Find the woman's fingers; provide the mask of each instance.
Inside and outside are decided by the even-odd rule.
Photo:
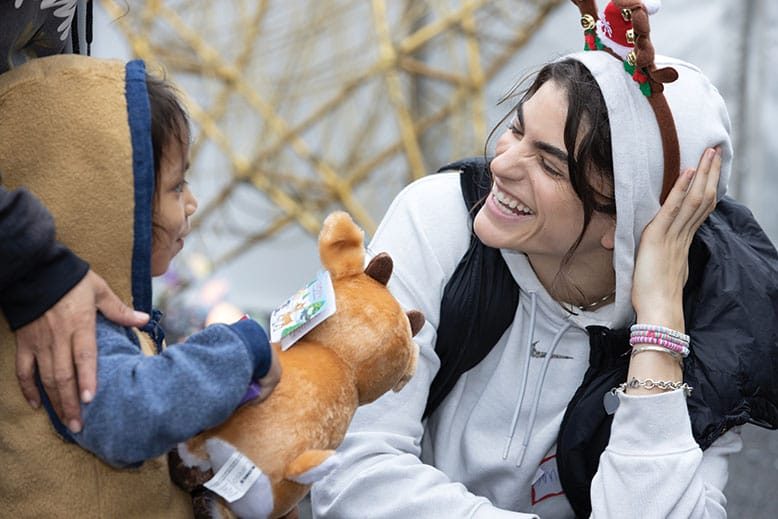
[[[651,225],[658,228],[657,230],[663,234],[674,224],[680,212],[689,189],[695,176],[695,169],[688,169],[680,174],[674,185],[653,221]]]
[[[37,364],[38,372],[42,385],[51,404],[55,412],[58,416],[62,416],[62,410],[59,398],[59,394],[54,374],[54,361],[52,351],[52,346],[53,338],[49,336],[41,337],[41,341],[36,343],[35,360]]]
[[[713,211],[717,203],[718,182],[720,178],[722,158],[721,157],[721,151],[716,148],[710,167],[710,169],[707,180],[707,185],[705,191],[705,199],[709,204],[703,212],[697,215],[698,218],[694,225],[695,231],[702,223]]]
[[[40,395],[35,380],[36,365],[34,352],[24,343],[20,343],[17,335],[17,345],[16,368],[17,378],[23,394],[30,406],[37,409],[40,405]]]
[[[690,236],[694,234],[701,224],[716,205],[716,189],[718,181],[720,166],[720,157],[714,149],[708,147],[703,154],[691,184],[686,193],[682,203],[669,230],[675,234]]]
[[[77,379],[73,359],[73,352],[71,348],[72,336],[55,334],[52,352],[54,380],[59,397],[59,405],[58,414],[61,420],[72,432],[77,433],[81,431],[81,421],[77,418],[80,414],[80,403],[76,385]]]

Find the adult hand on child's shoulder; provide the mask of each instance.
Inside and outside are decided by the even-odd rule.
[[[267,373],[257,381],[260,387],[260,393],[255,403],[261,402],[270,395],[280,380],[282,371],[279,359],[279,347],[276,345],[270,344],[271,356],[271,364]]]
[[[18,329],[16,333],[17,352],[16,359],[16,373],[22,392],[30,405],[36,408],[40,405],[40,395],[35,383],[35,372],[36,366],[47,395],[60,419],[75,433],[81,430],[79,393],[85,403],[90,402],[96,391],[96,334],[95,330],[96,314],[98,310],[108,319],[124,326],[143,326],[150,317],[145,313],[133,311],[116,296],[101,277],[90,270],[83,279],[61,298],[58,302],[39,318]]]

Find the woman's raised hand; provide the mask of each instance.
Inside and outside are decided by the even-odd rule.
[[[719,150],[708,148],[704,152],[696,170],[688,169],[681,174],[658,213],[642,233],[633,276],[632,302],[640,322],[662,325],[678,330],[684,330],[682,299],[684,286],[688,276],[688,258],[689,248],[695,233],[703,222],[714,209],[717,203],[716,196],[721,164],[721,154]]]

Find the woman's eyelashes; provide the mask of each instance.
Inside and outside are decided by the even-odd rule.
[[[539,164],[543,170],[553,177],[564,177],[565,175],[556,168],[548,161],[544,158],[543,153],[539,151],[536,155]],[[515,118],[506,126],[517,139],[522,139],[524,135],[523,130],[520,126],[518,120]]]
[[[513,134],[518,137],[522,137],[523,136],[523,132],[519,124],[517,119],[514,118],[507,126],[507,127],[512,133]]]
[[[555,177],[564,177],[564,174],[555,169],[551,164],[547,162],[543,156],[539,154],[538,157],[541,166],[546,172]]]

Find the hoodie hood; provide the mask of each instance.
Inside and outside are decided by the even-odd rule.
[[[123,301],[138,310],[149,312],[151,308],[151,225],[154,179],[150,111],[145,79],[145,67],[142,61],[123,62],[70,55],[62,55],[33,60],[0,76],[0,181],[9,189],[25,187],[37,195],[55,217],[58,239],[89,263],[92,269],[99,273]]]
[[[615,304],[608,306],[607,325],[612,328],[621,328],[633,322],[635,318],[631,303],[632,279],[636,254],[642,232],[659,210],[664,167],[662,143],[656,118],[649,103],[620,61],[603,51],[587,51],[566,56],[584,64],[592,74],[599,86],[607,106],[611,136],[617,218],[613,264],[616,275],[616,289]],[[680,75],[676,81],[665,85],[664,93],[673,116],[679,140],[681,170],[696,168],[705,147],[720,146],[722,154],[722,167],[717,196],[719,200],[724,196],[731,171],[732,151],[729,117],[723,99],[708,79],[697,67],[682,61],[657,55],[655,61],[657,67],[672,66]]]

